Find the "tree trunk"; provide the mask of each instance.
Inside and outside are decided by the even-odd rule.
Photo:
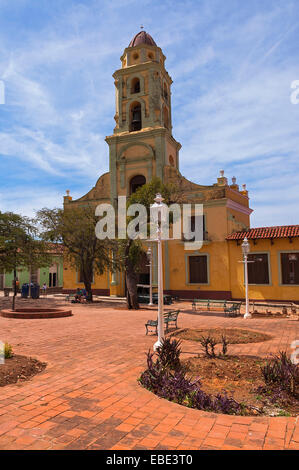
[[[92,288],[93,274],[93,264],[89,262],[88,261],[84,263],[84,259],[82,260],[81,258],[81,267],[83,276],[83,280],[86,292],[87,292],[87,301],[92,302],[93,300]]]
[[[92,302],[93,300],[93,296],[92,291],[91,284],[90,280],[86,280],[85,282],[84,280],[84,284],[87,294],[87,300],[88,302]]]
[[[135,310],[139,309],[138,297],[137,288],[137,278],[136,273],[132,270],[130,269],[126,271],[127,296],[127,303],[128,309],[135,309]]]
[[[129,254],[132,241],[130,240],[127,244],[125,252],[125,260],[126,258],[125,265],[126,278],[127,292],[127,305],[128,309],[135,309],[135,310],[139,309],[138,297],[137,288],[137,280],[136,269],[130,259]]]
[[[16,286],[16,269],[14,269],[14,273],[13,290],[13,295],[12,306],[12,310],[15,311],[15,307],[17,291]]]
[[[31,288],[31,284],[32,274],[31,267],[30,265],[29,272],[29,298],[31,298],[31,294],[32,290]]]
[[[128,288],[127,287],[126,292],[127,308],[130,309],[132,309],[131,299],[130,296]]]

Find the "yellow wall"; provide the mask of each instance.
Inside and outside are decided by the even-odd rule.
[[[164,245],[164,288],[175,295],[187,297],[189,291],[191,297],[200,292],[210,292],[210,297],[219,298],[223,294],[223,298],[244,299],[245,294],[244,283],[244,270],[242,260],[241,241],[238,246],[236,241],[226,241],[226,236],[234,230],[240,229],[239,225],[249,223],[249,216],[233,209],[227,208],[225,200],[209,202],[203,206],[206,219],[206,228],[209,240],[205,242],[200,250],[185,250],[184,242],[177,240],[168,242],[168,248]],[[280,277],[280,252],[299,252],[299,238],[294,238],[291,244],[287,238],[282,239],[275,239],[272,245],[269,239],[257,240],[255,244],[250,239],[251,253],[269,253],[269,265],[270,281],[268,285],[249,285],[249,296],[251,300],[266,300],[299,301],[299,286],[287,285],[282,285]],[[209,279],[207,284],[190,284],[188,272],[188,255],[207,254]],[[125,292],[123,275],[119,274],[113,275],[107,273],[102,276],[96,275],[92,287],[95,291],[110,291],[110,295],[123,296]],[[64,263],[64,289],[75,289],[82,286],[78,281],[77,273]],[[145,147],[132,146],[128,149],[127,160],[141,152],[141,158],[146,151]],[[126,172],[126,185],[130,181],[131,177],[138,173],[139,169],[135,168],[130,170],[130,166]],[[126,194],[128,187],[121,190],[119,186],[118,193]],[[143,174],[147,177],[147,169],[143,167]]]
[[[293,251],[299,251],[299,239],[294,238],[291,244],[287,238],[282,239],[275,239],[272,245],[269,239],[258,240],[254,246],[253,241],[249,240],[251,248],[250,253],[269,253],[270,267],[270,285],[249,285],[249,298],[253,300],[255,299],[264,300],[275,300],[288,301],[290,300],[299,301],[299,286],[285,285],[281,285],[280,270],[280,251],[292,252]],[[236,241],[227,242],[229,247],[230,281],[233,298],[244,298],[244,277],[243,264],[238,262],[242,259],[241,243],[238,247]]]
[[[63,282],[63,290],[74,290],[78,288],[83,288],[84,284],[78,282],[78,274],[75,269],[71,267],[64,261]],[[94,275],[94,282],[92,285],[92,289],[95,290],[99,289],[100,290],[105,290],[109,289],[109,278],[108,273],[101,275]]]
[[[216,297],[221,292],[226,292],[230,291],[233,299],[244,299],[245,295],[244,280],[244,267],[242,262],[242,254],[241,243],[237,246],[236,241],[211,242],[206,244],[198,251],[186,251],[182,242],[168,242],[169,282],[169,290],[174,291],[213,291]],[[255,246],[250,240],[251,249],[250,253],[268,253],[269,259],[269,271],[270,279],[268,285],[249,285],[249,296],[251,300],[264,300],[299,301],[299,285],[282,285],[281,281],[280,252],[299,252],[299,240],[294,238],[291,244],[288,239],[276,239],[272,245],[270,240],[263,240],[257,241]],[[188,255],[208,254],[208,264],[209,280],[208,284],[188,284]]]
[[[200,291],[210,292],[210,298],[222,296],[226,298],[230,296],[234,299],[244,299],[245,294],[244,281],[244,269],[242,261],[241,242],[238,246],[236,241],[217,241],[205,243],[200,250],[185,250],[183,241],[174,240],[168,242],[168,249],[163,242],[164,274],[164,289],[178,295],[184,291],[183,297],[188,297],[188,290],[192,298],[195,290],[200,295]],[[291,244],[288,239],[276,239],[273,244],[268,240],[258,240],[255,246],[250,239],[251,248],[250,253],[269,253],[270,280],[269,285],[249,285],[249,300],[262,300],[299,301],[299,286],[281,285],[280,268],[280,252],[299,252],[299,239],[294,239]],[[208,255],[208,271],[209,275],[208,284],[189,284],[188,256],[203,254]],[[117,296],[124,296],[124,276],[120,272],[113,276],[106,273],[102,276],[96,275],[92,287],[94,291],[110,290],[110,295]],[[75,270],[64,264],[64,271],[63,288],[73,290],[84,285],[77,282],[78,278]]]
[[[204,244],[200,250],[184,250],[184,243],[179,241],[168,242],[169,276],[169,290],[184,291],[189,290],[194,291],[199,289],[205,291],[230,291],[229,275],[228,270],[228,257],[227,242],[216,242]],[[189,284],[189,269],[188,257],[194,255],[200,254],[208,254],[208,271],[209,275],[208,284]]]

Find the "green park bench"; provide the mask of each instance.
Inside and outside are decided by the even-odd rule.
[[[211,306],[216,306],[224,309],[229,301],[225,300],[204,299],[203,299],[194,299],[192,303],[192,308],[193,310],[197,310],[197,305],[205,305],[207,308],[209,311]]]
[[[67,294],[65,298],[66,303],[67,302],[71,302],[71,300],[75,300],[75,294],[71,293],[69,294]]]
[[[166,326],[166,331],[168,331],[169,325],[170,323],[174,323],[174,324],[177,329],[177,321],[180,310],[171,310],[173,311],[164,312],[163,315],[164,319],[164,323]],[[145,323],[146,331],[146,335],[148,334],[149,330],[150,326],[151,327],[155,328],[155,334],[158,334],[158,320],[148,320],[146,324]]]
[[[224,308],[224,309],[225,316],[234,317],[238,317],[236,316],[240,315],[241,304],[243,304],[240,302],[233,302],[231,306],[227,307]]]

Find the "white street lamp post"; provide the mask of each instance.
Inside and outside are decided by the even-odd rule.
[[[150,271],[149,275],[150,279],[150,288],[149,293],[150,297],[148,306],[154,306],[153,302],[152,291],[152,250],[150,246],[147,251],[147,254],[149,262],[149,271]]]
[[[244,265],[245,283],[245,306],[246,304],[244,318],[250,318],[252,317],[249,311],[249,307],[248,286],[248,255],[250,251],[250,245],[247,239],[247,237],[245,237],[243,242],[242,245],[242,249],[244,261]]]
[[[158,255],[158,339],[154,346],[154,350],[162,346],[162,341],[164,337],[163,307],[163,272],[162,249],[162,224],[164,223],[165,215],[164,208],[167,206],[161,202],[164,200],[161,194],[157,194],[155,198],[155,204],[151,205],[152,213],[156,215],[157,227],[157,233]]]

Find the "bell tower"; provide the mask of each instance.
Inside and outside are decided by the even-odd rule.
[[[119,195],[130,195],[138,186],[134,181],[149,182],[154,175],[165,181],[165,167],[170,166],[178,170],[179,164],[179,150],[182,146],[172,137],[171,94],[171,88],[172,80],[165,68],[165,57],[161,49],[149,34],[142,30],[133,38],[121,57],[121,67],[113,75],[115,87],[116,103],[116,110],[114,118],[116,123],[113,135],[106,137],[110,152],[110,176],[111,200],[115,201]]]

